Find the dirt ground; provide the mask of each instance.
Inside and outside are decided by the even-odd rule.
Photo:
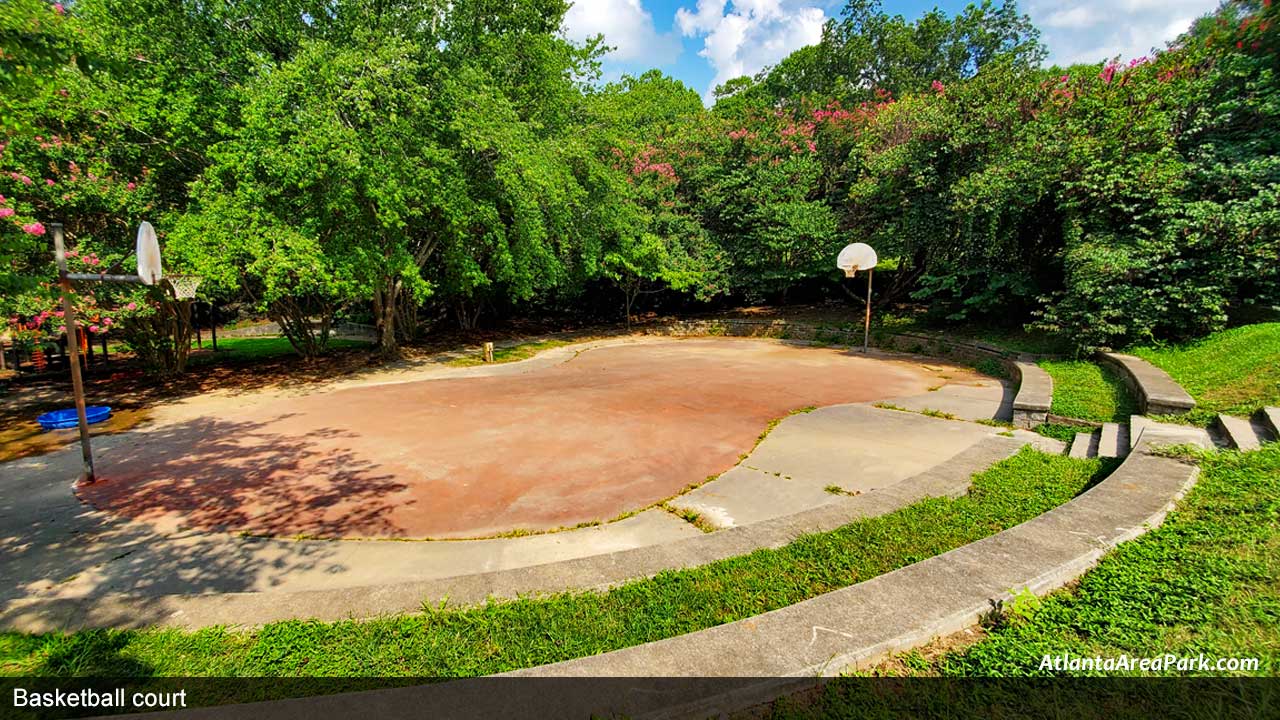
[[[938,370],[912,362],[869,358],[843,350],[736,339],[684,339],[593,349],[566,363],[521,374],[378,385],[275,398],[239,408],[222,401],[208,406],[212,411],[140,433],[98,457],[101,482],[82,490],[82,499],[111,512],[185,527],[286,536],[400,538],[480,537],[516,529],[535,531],[605,520],[650,505],[732,467],[750,449],[769,422],[799,408],[923,393],[938,382]]]

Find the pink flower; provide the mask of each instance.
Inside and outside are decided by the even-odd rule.
[[[64,311],[60,310],[56,311],[55,311],[54,315],[59,318],[63,318],[65,314]]]
[[[132,182],[128,182],[126,186],[127,190],[131,191],[136,189],[136,183]]]
[[[109,317],[108,317],[104,319],[104,323],[105,325],[110,326],[114,324],[114,322],[113,318]]]
[[[137,309],[137,305],[135,302],[131,302],[126,305],[126,309],[130,311],[133,311]]]
[[[1113,79],[1117,69],[1116,65],[1109,62],[1098,76],[1106,83],[1109,84]]]
[[[89,330],[91,333],[95,333],[95,334],[99,332],[99,326],[96,324],[94,324],[89,326]]]
[[[52,186],[55,185],[55,181],[52,179],[46,178],[44,183],[48,186]]]
[[[44,226],[38,222],[23,225],[22,230],[29,234],[38,236],[45,234],[46,231]]]
[[[60,3],[56,3],[52,6],[55,13],[59,15],[65,15],[65,7]]]
[[[32,179],[28,176],[22,175],[19,179],[23,184],[28,185],[32,185],[33,183]]]
[[[1060,83],[1064,83],[1062,84],[1068,83],[1070,79],[1070,75],[1063,75],[1060,79]]]
[[[934,80],[931,85],[932,89],[939,94],[943,94],[945,90],[945,86],[938,80]]]
[[[15,213],[14,209],[5,207],[7,208],[0,208],[0,218],[6,218],[14,215]]]

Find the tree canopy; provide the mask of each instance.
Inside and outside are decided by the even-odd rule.
[[[1280,97],[1277,10],[1269,0],[1230,1],[1153,56],[1062,68],[1046,66],[1038,31],[1013,2],[973,4],[954,17],[935,10],[911,21],[885,12],[875,0],[849,0],[815,45],[800,49],[764,72],[722,84],[708,110],[695,91],[656,70],[601,84],[602,37],[574,44],[560,31],[568,4],[562,0],[218,0],[11,1],[0,5],[0,291],[0,312],[23,333],[51,303],[46,223],[64,222],[75,251],[109,266],[128,257],[136,223],[149,218],[161,229],[169,266],[204,276],[204,298],[248,303],[278,321],[302,354],[323,353],[334,319],[349,316],[373,324],[388,355],[430,319],[451,318],[463,327],[552,305],[577,310],[610,292],[628,320],[645,294],[690,303],[784,298],[797,288],[839,287],[831,259],[846,242],[868,241],[889,261],[881,298],[924,305],[939,322],[986,321],[1035,326],[1089,348],[1192,336],[1216,329],[1249,305],[1280,303]]]

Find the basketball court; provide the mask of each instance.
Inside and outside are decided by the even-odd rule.
[[[801,408],[923,394],[939,383],[938,368],[854,352],[758,340],[707,338],[646,340],[589,349],[558,365],[533,367],[526,372],[355,387],[228,408],[226,402],[207,413],[140,432],[99,454],[97,483],[78,489],[82,499],[103,511],[167,527],[269,535],[335,538],[466,538],[548,530],[614,519],[650,506],[732,468],[773,421]]]

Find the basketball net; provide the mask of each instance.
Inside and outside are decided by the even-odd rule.
[[[173,291],[175,299],[180,300],[190,300],[195,298],[197,289],[203,279],[199,276],[191,275],[169,275],[164,278],[169,284]]]

